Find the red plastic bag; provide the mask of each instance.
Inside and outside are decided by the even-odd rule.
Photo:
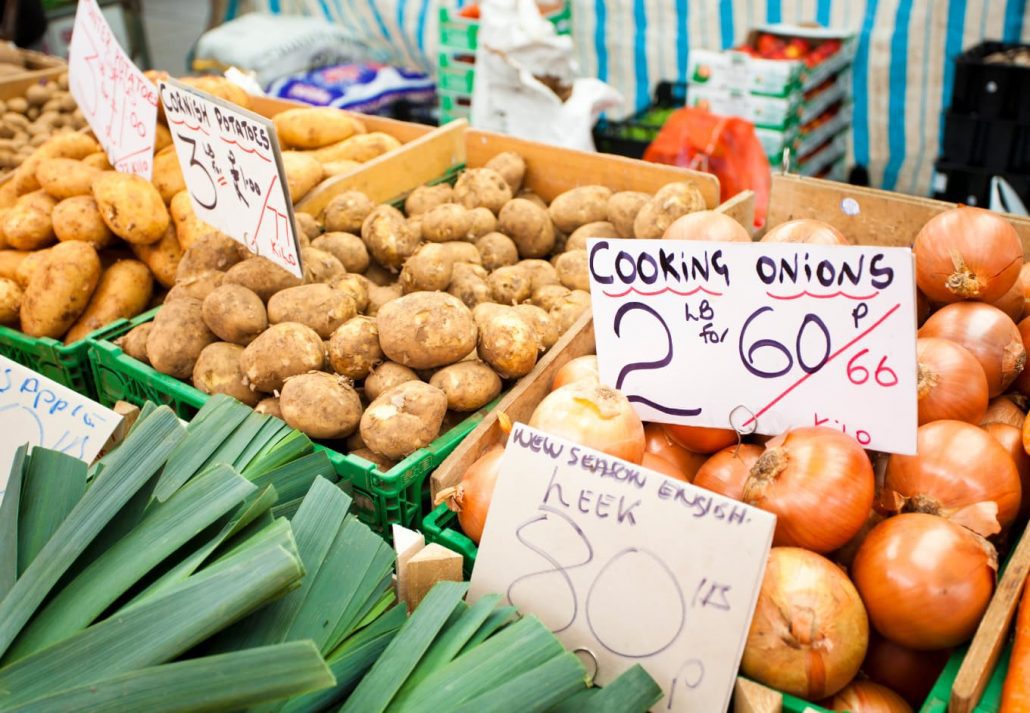
[[[645,160],[704,171],[716,175],[720,182],[722,202],[745,190],[751,189],[755,194],[755,224],[758,228],[765,222],[771,184],[770,165],[751,124],[743,119],[717,116],[703,109],[689,107],[678,110],[671,115],[657,136],[644,153]]]

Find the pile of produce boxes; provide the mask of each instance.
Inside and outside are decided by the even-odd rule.
[[[692,50],[689,59],[687,105],[704,108],[715,114],[740,117],[752,123],[772,165],[779,166],[789,150],[791,169],[801,175],[836,178],[843,174],[843,157],[851,124],[850,69],[855,47],[853,38],[848,34],[827,29],[772,25],[752,30],[742,46],[724,51]]]

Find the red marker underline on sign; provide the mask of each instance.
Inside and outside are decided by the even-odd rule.
[[[631,286],[621,293],[613,293],[605,291],[603,294],[609,297],[616,298],[621,298],[632,292],[642,296],[653,296],[670,292],[683,297],[691,296],[701,291],[713,296],[722,296],[723,293],[712,291],[702,286],[699,286],[692,290],[685,292],[678,291],[670,287],[666,287],[655,291],[643,291]]]
[[[271,162],[271,159],[263,155],[255,149],[248,148],[241,145],[234,140],[223,137],[220,137],[224,143],[235,145],[243,152],[253,154],[267,162]]]
[[[851,295],[841,291],[830,294],[816,294],[806,291],[802,291],[794,295],[776,295],[769,292],[766,293],[768,297],[781,300],[794,300],[806,296],[819,299],[827,299],[839,297],[844,297],[848,299],[859,301],[868,300],[874,298],[880,294],[879,291],[873,293],[869,295]]]
[[[819,372],[830,362],[861,340],[877,328],[900,307],[900,302],[886,312],[883,316],[854,338],[829,356],[818,371],[807,373],[790,386],[747,420],[742,426],[746,426],[754,422],[767,411],[810,377]]]
[[[184,125],[188,128],[194,131],[199,131],[205,135],[205,136],[209,136],[208,132],[201,126],[199,124],[195,126],[191,124],[184,120],[178,120],[168,117],[168,121],[173,124],[177,125]]]

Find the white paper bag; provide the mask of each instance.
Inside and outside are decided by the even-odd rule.
[[[1027,216],[1028,210],[1021,200],[1018,194],[1005,179],[994,175],[991,179],[991,183],[989,207],[991,210],[1011,213],[1016,215]]]

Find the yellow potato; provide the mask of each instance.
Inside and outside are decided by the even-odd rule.
[[[72,241],[58,244],[48,251],[46,257],[32,275],[25,290],[21,311],[21,328],[27,335],[60,338],[85,310],[97,285],[101,271],[100,261],[94,248],[88,244],[80,241]]]
[[[37,179],[43,190],[55,199],[60,200],[71,197],[90,194],[92,184],[101,171],[74,159],[62,158],[48,158],[40,160],[36,173]]]
[[[362,163],[369,161],[378,156],[400,147],[400,141],[390,135],[380,132],[373,132],[365,134],[358,134],[342,141],[311,152],[314,158],[322,162],[328,162],[344,160],[350,160]]]
[[[28,285],[32,276],[38,268],[44,261],[49,252],[49,249],[43,249],[24,253],[25,257],[18,265],[14,280],[24,288]]]
[[[286,146],[304,149],[316,149],[345,140],[358,133],[364,133],[365,127],[360,121],[343,111],[329,107],[307,107],[287,110],[276,115],[273,120],[279,138]]]
[[[10,249],[0,250],[0,278],[3,278],[17,281],[17,277],[20,266],[25,259],[29,257],[32,253],[25,251],[21,251]]]
[[[164,287],[171,289],[175,284],[178,267],[183,255],[173,226],[169,226],[161,240],[151,244],[130,244],[129,246],[139,260],[145,263],[159,283]]]
[[[249,94],[239,86],[222,76],[216,75],[206,75],[193,77],[183,77],[178,81],[194,87],[244,108],[249,108],[251,103]]]
[[[193,210],[192,204],[188,192],[184,190],[176,194],[172,199],[169,207],[171,218],[175,225],[176,233],[181,249],[185,252],[200,237],[216,230],[211,225],[197,217]]]
[[[313,157],[305,153],[294,151],[286,151],[281,154],[288,184],[289,192],[292,202],[296,203],[322,181],[324,175],[322,165]]]
[[[92,190],[104,221],[115,234],[133,244],[147,244],[159,241],[164,235],[170,223],[170,217],[160,194],[153,184],[139,176],[114,172],[104,172],[94,181]]]
[[[155,154],[153,167],[152,182],[166,204],[170,203],[173,197],[179,192],[185,190],[186,186],[174,145],[170,146]]]
[[[137,260],[120,260],[104,271],[85,310],[65,336],[65,343],[71,343],[83,338],[92,332],[119,319],[126,319],[136,316],[146,309],[153,291],[153,279],[147,266]]]
[[[361,162],[350,160],[339,160],[337,161],[329,161],[322,163],[322,166],[325,177],[337,176],[338,175],[349,174],[361,166]]]
[[[51,216],[54,231],[59,241],[79,240],[90,243],[98,250],[109,246],[114,243],[115,237],[101,217],[96,201],[91,195],[82,195],[64,199],[53,208]]]
[[[164,125],[158,122],[155,133],[155,145],[154,147],[155,153],[161,151],[167,147],[173,145],[173,141],[169,129]]]
[[[91,154],[102,151],[102,147],[91,135],[77,132],[69,132],[55,135],[40,147],[38,153],[41,158],[66,158],[80,160]]]
[[[22,196],[14,207],[5,215],[2,229],[6,241],[11,247],[21,250],[36,250],[53,243],[56,239],[52,218],[52,213],[56,204],[53,198],[40,190]]]
[[[104,152],[100,151],[89,155],[82,159],[82,163],[102,171],[114,170],[108,159],[107,155]]]
[[[15,281],[4,278],[0,278],[0,323],[5,324],[12,324],[18,322],[23,293],[21,288]]]

